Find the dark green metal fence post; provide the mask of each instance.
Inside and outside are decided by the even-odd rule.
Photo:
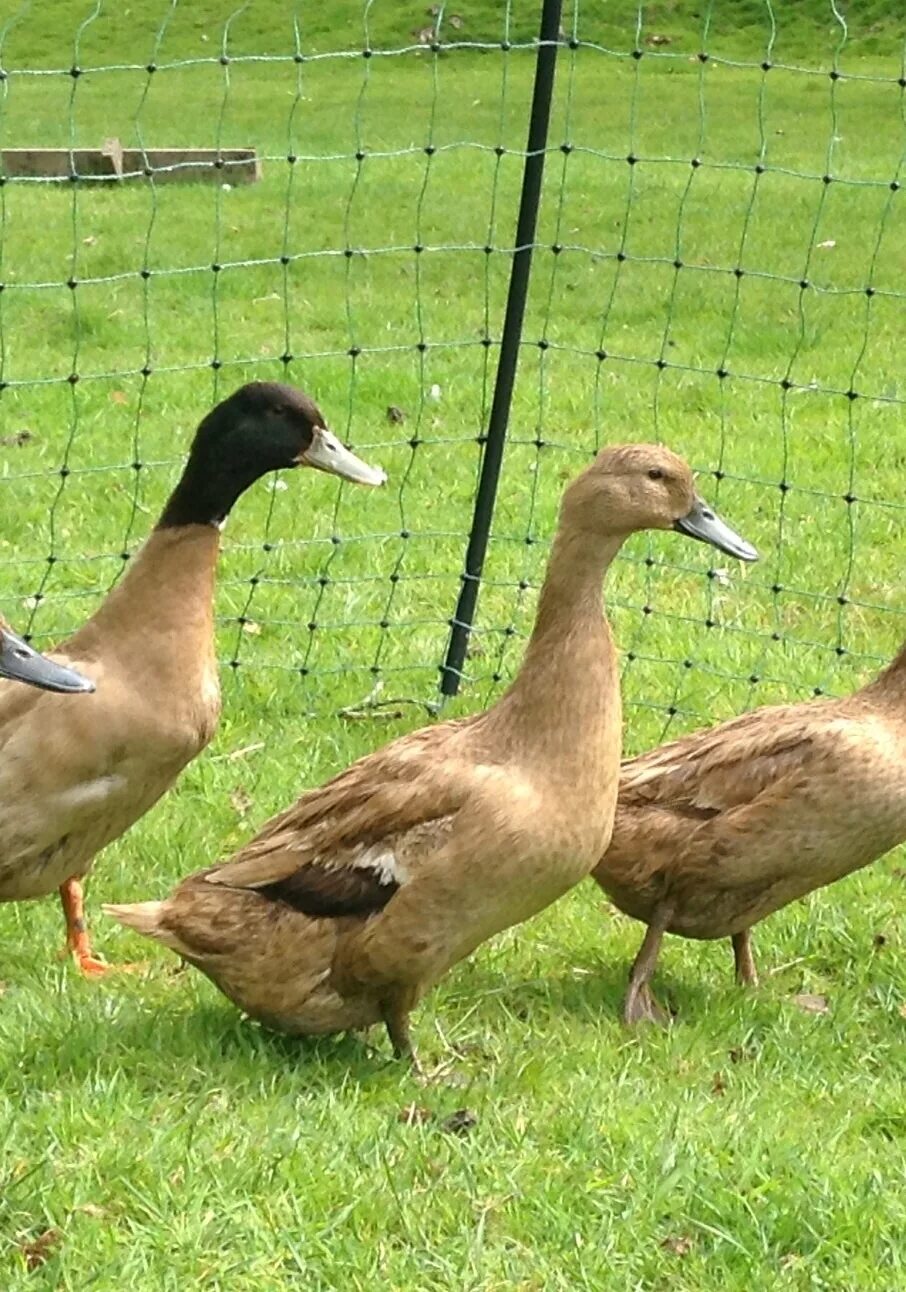
[[[441,693],[447,697],[458,693],[490,533],[518,359],[540,199],[559,38],[562,0],[543,0],[531,111],[513,258],[492,404],[463,575],[441,679]]]

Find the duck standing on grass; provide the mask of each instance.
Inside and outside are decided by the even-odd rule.
[[[613,839],[593,873],[596,881],[619,909],[649,926],[631,971],[622,1013],[626,1022],[668,1021],[669,1016],[656,1002],[649,987],[665,931],[696,939],[732,938],[737,980],[746,985],[758,983],[748,934],[753,925],[789,903],[868,864],[906,840],[906,644],[891,665],[876,679],[849,697],[761,708],[710,729],[691,734],[623,764]]]
[[[290,1033],[323,1033],[363,1027],[383,1019],[397,1055],[412,1056],[408,1013],[433,982],[490,936],[537,913],[587,875],[610,837],[619,773],[621,714],[616,655],[602,605],[602,578],[625,539],[637,529],[678,529],[748,561],[757,554],[696,496],[689,467],[669,450],[648,444],[607,448],[566,490],[533,631],[519,676],[489,711],[416,731],[363,758],[277,816],[231,860],[188,877],[166,900],[104,907],[123,923],[168,946],[205,973],[225,994],[253,1017]]]
[[[82,881],[100,850],[121,835],[156,802],[211,739],[221,709],[213,630],[213,596],[221,526],[239,496],[264,473],[294,466],[311,466],[363,484],[383,484],[384,474],[360,461],[330,433],[317,406],[304,393],[276,383],[251,383],[211,410],[198,427],[184,472],[152,534],[94,616],[58,650],[56,659],[89,678],[97,690],[88,697],[59,698],[8,686],[0,688],[0,902],[36,898],[60,890],[70,948],[85,974],[103,973],[108,966],[93,956],[83,914]]]

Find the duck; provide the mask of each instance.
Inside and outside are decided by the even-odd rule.
[[[14,632],[4,617],[0,616],[0,679],[19,682],[38,689],[66,694],[91,693],[96,688],[91,680],[72,669],[53,661],[36,651],[22,638]]]
[[[485,711],[418,729],[365,756],[275,816],[233,857],[188,876],[164,899],[103,907],[117,921],[166,946],[198,969],[249,1016],[278,1031],[308,1035],[357,1030],[383,1021],[396,1056],[417,1065],[410,1029],[411,1010],[441,976],[492,936],[533,916],[589,874],[611,834],[621,751],[621,710],[616,651],[603,609],[602,586],[606,571],[629,534],[641,529],[677,529],[748,561],[757,553],[698,497],[688,465],[668,449],[654,444],[607,447],[565,491],[532,633],[517,678],[496,703]]]
[[[773,912],[873,862],[906,839],[906,643],[891,664],[871,682],[851,695],[760,708],[708,729],[697,731],[622,763],[613,838],[593,872],[593,878],[617,909],[648,926],[631,969],[621,1013],[626,1024],[670,1022],[671,1015],[657,1002],[650,985],[665,933],[701,940],[730,939],[738,983],[754,987],[758,980],[749,930]]]
[[[112,967],[93,952],[84,912],[83,882],[98,853],[146,813],[212,739],[220,712],[220,685],[214,649],[213,593],[222,526],[238,497],[265,473],[300,466],[313,467],[368,486],[384,483],[384,473],[361,460],[334,437],[316,403],[302,391],[275,382],[250,382],[209,411],[197,428],[183,472],[152,532],[95,614],[50,656],[51,668],[73,670],[88,681],[89,695],[54,695],[0,683],[0,903],[35,899],[60,892],[70,952],[84,975],[101,975]]]

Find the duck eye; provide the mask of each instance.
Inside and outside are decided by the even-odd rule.
[[[648,470],[647,474],[649,479],[654,480],[659,480],[663,478],[664,474],[663,470],[655,467]]]

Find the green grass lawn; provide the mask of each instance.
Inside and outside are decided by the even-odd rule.
[[[140,0],[119,9],[64,1],[0,11],[0,147],[102,143],[256,147],[266,160],[258,186],[99,188],[10,183],[0,187],[0,598],[5,614],[47,646],[89,615],[152,523],[206,407],[248,377],[285,377],[314,393],[336,429],[391,475],[382,493],[352,490],[306,473],[260,483],[240,502],[228,528],[218,598],[226,710],[216,741],[162,804],[100,860],[89,903],[161,895],[178,876],[228,852],[299,791],[427,716],[455,602],[500,337],[532,74],[531,50],[323,57],[363,46],[362,3],[295,7],[238,5],[220,65],[227,5]],[[606,908],[590,885],[459,966],[418,1011],[415,1037],[435,1080],[423,1086],[389,1062],[383,1037],[289,1044],[244,1021],[207,983],[152,948],[146,976],[88,984],[55,959],[62,923],[54,902],[0,908],[0,1284],[6,1289],[435,1289],[849,1289],[906,1287],[901,857],[774,916],[756,935],[765,983],[749,998],[733,987],[729,948],[672,941],[658,981],[680,1012],[670,1032],[626,1034],[617,1007],[641,928]],[[846,29],[816,0],[771,32],[765,5],[733,4],[651,6],[637,41],[634,5],[565,7],[564,25],[594,46],[562,51],[533,281],[498,510],[463,693],[447,713],[481,707],[516,670],[563,484],[603,442],[658,438],[690,457],[705,493],[762,552],[762,564],[745,570],[673,535],[634,539],[611,576],[608,606],[624,656],[627,750],[760,703],[852,688],[888,658],[903,636],[903,340],[906,213],[901,31],[878,2]],[[538,6],[462,2],[463,28],[441,27],[446,39],[481,40],[530,40]],[[368,5],[369,42],[376,50],[412,46],[428,5]],[[147,948],[96,916],[95,935],[110,958],[129,959]],[[387,709],[347,717],[379,683]],[[478,1120],[460,1135],[446,1121],[461,1108]],[[803,1011],[798,993],[825,996],[827,1012]]]

